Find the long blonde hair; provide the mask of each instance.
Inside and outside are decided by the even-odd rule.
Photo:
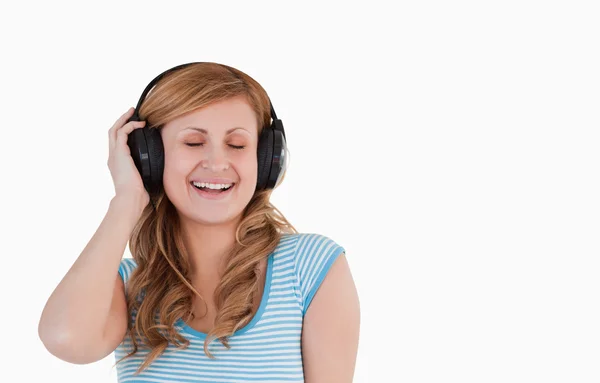
[[[192,318],[192,298],[195,293],[204,300],[191,284],[189,254],[185,246],[177,211],[163,190],[157,199],[156,208],[148,204],[131,235],[129,249],[137,265],[130,277],[126,293],[129,318],[136,318],[128,321],[128,331],[134,349],[116,363],[136,354],[139,346],[148,348],[149,352],[137,372],[141,372],[166,350],[169,343],[183,349],[189,347],[189,341],[178,333],[173,324],[181,318],[186,322]],[[208,350],[209,343],[218,338],[224,346],[230,349],[228,338],[238,329],[249,323],[253,316],[252,310],[259,286],[259,264],[275,249],[283,233],[298,233],[281,212],[270,203],[271,189],[256,192],[242,213],[242,219],[236,230],[236,242],[226,256],[226,267],[213,296],[217,312],[214,326],[207,335],[204,344],[205,354],[210,358],[216,359]],[[270,106],[267,94],[260,84],[244,73],[226,65],[214,63],[195,63],[165,75],[148,95],[139,111],[140,118],[151,128],[159,129],[167,122],[184,114],[215,102],[243,94],[256,114],[259,128],[258,134],[271,123]],[[136,335],[141,339],[139,345]]]

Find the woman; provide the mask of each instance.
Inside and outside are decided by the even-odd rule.
[[[148,85],[135,110],[131,108],[109,129],[109,167],[116,191],[100,227],[48,300],[39,323],[39,336],[50,353],[70,363],[93,363],[115,352],[119,382],[130,382],[352,382],[359,338],[359,300],[343,248],[330,238],[317,234],[299,233],[269,201],[273,189],[282,181],[285,167],[285,137],[281,120],[277,120],[265,90],[252,78],[235,68],[215,63],[190,63],[165,71]],[[144,155],[140,147],[142,141],[161,154]],[[122,258],[128,239],[133,259]],[[280,157],[273,134],[280,127]],[[141,163],[148,158],[157,160],[149,167]]]

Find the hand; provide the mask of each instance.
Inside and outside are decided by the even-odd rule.
[[[127,142],[129,133],[138,128],[145,126],[145,121],[135,121],[127,122],[133,113],[134,108],[129,108],[129,110],[119,118],[109,130],[109,157],[107,162],[114,184],[116,196],[139,196],[142,200],[144,208],[149,203],[150,199],[148,192],[145,190],[141,176],[134,162]]]

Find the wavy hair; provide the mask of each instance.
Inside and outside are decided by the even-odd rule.
[[[165,351],[170,343],[181,349],[189,347],[189,341],[176,331],[174,325],[180,318],[187,322],[192,318],[192,298],[195,293],[206,303],[203,297],[192,285],[190,276],[190,260],[176,209],[163,190],[157,199],[155,208],[150,204],[145,208],[132,233],[129,244],[130,251],[137,265],[129,278],[127,291],[128,331],[134,349],[116,363],[132,356],[142,347],[150,350],[135,374],[140,373]],[[269,202],[272,190],[262,190],[255,193],[244,210],[235,234],[235,243],[225,256],[226,267],[213,296],[217,312],[214,326],[208,333],[204,343],[204,352],[209,358],[216,359],[208,350],[209,343],[218,338],[225,347],[229,349],[228,337],[251,321],[253,317],[253,308],[259,288],[259,264],[275,249],[283,233],[298,233],[280,211]],[[140,118],[147,121],[147,126],[159,130],[168,121],[215,102],[237,96],[243,95],[256,113],[260,135],[263,128],[271,124],[270,106],[267,94],[260,84],[243,72],[223,64],[211,63],[194,63],[164,76],[149,93],[139,111]]]

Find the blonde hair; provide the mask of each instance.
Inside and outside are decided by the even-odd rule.
[[[130,276],[126,293],[129,318],[136,318],[128,321],[128,331],[134,349],[116,363],[136,354],[139,346],[148,348],[149,352],[136,373],[141,372],[166,350],[169,343],[183,349],[189,347],[189,341],[178,333],[173,324],[180,318],[187,322],[192,318],[192,298],[195,293],[204,300],[191,284],[189,254],[185,246],[178,215],[175,208],[163,190],[157,199],[156,208],[148,204],[131,235],[129,248],[137,266]],[[256,192],[242,213],[242,219],[236,230],[235,244],[226,255],[226,269],[213,295],[217,312],[214,326],[208,333],[204,343],[205,354],[210,358],[216,359],[208,350],[208,345],[217,338],[229,350],[228,338],[238,329],[249,323],[253,316],[252,310],[259,286],[259,264],[275,249],[283,233],[298,233],[295,229],[269,200],[273,190],[262,190]],[[226,65],[214,63],[195,63],[165,75],[148,95],[138,113],[151,129],[159,129],[167,122],[182,115],[215,102],[237,96],[244,95],[256,114],[258,123],[258,134],[271,123],[270,106],[267,94],[260,84],[244,73]],[[140,338],[141,346],[135,336]]]

